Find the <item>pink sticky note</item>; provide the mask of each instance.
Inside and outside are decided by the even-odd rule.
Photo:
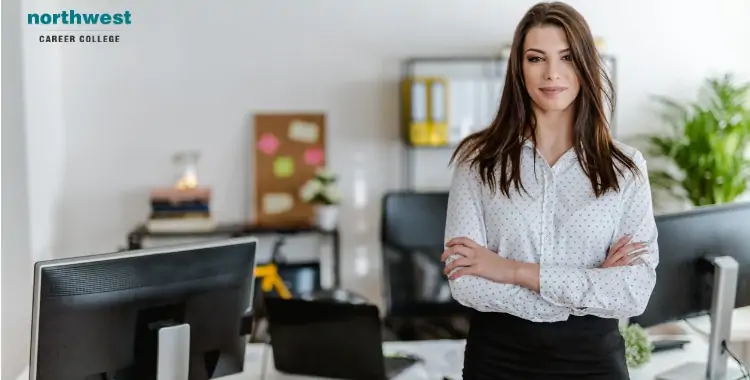
[[[280,144],[278,138],[274,135],[270,133],[266,133],[261,136],[257,143],[257,146],[260,151],[268,155],[274,154],[278,148]]]
[[[324,160],[324,156],[323,151],[319,148],[307,148],[304,154],[304,162],[309,165],[313,166],[317,166],[322,164]]]

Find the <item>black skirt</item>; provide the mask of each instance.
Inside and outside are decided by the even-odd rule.
[[[590,316],[572,316],[566,321],[547,323],[536,323],[507,314],[473,312],[465,350],[463,380],[575,380],[628,380],[629,376],[626,364],[624,341],[618,329],[618,321],[614,319],[606,319]]]

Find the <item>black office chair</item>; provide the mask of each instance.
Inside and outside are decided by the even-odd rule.
[[[446,216],[448,193],[444,192],[423,193],[419,192],[393,192],[385,195],[383,199],[381,221],[381,242],[383,249],[384,298],[386,305],[386,326],[393,330],[400,339],[405,340],[448,338],[465,338],[467,328],[464,322],[470,311],[452,299],[446,278],[442,272],[444,265],[439,259],[444,247],[444,232]]]

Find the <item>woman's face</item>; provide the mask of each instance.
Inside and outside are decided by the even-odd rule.
[[[536,108],[544,112],[562,111],[568,109],[577,96],[580,90],[580,84],[573,63],[569,45],[564,30],[555,26],[538,26],[530,29],[525,38],[523,49],[523,73],[526,89]]]

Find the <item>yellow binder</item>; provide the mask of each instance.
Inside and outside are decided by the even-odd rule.
[[[410,78],[402,82],[404,121],[407,127],[407,137],[410,143],[414,145],[427,145],[430,140],[430,130],[428,122],[428,82],[426,78]]]
[[[428,98],[428,102],[429,144],[435,146],[440,146],[447,145],[449,137],[448,128],[449,92],[449,81],[445,78],[431,78],[428,82],[429,87]]]
[[[404,117],[408,132],[408,141],[415,146],[442,146],[448,144],[449,136],[448,128],[449,104],[450,95],[448,79],[437,77],[415,77],[403,81],[402,86],[404,105]]]

